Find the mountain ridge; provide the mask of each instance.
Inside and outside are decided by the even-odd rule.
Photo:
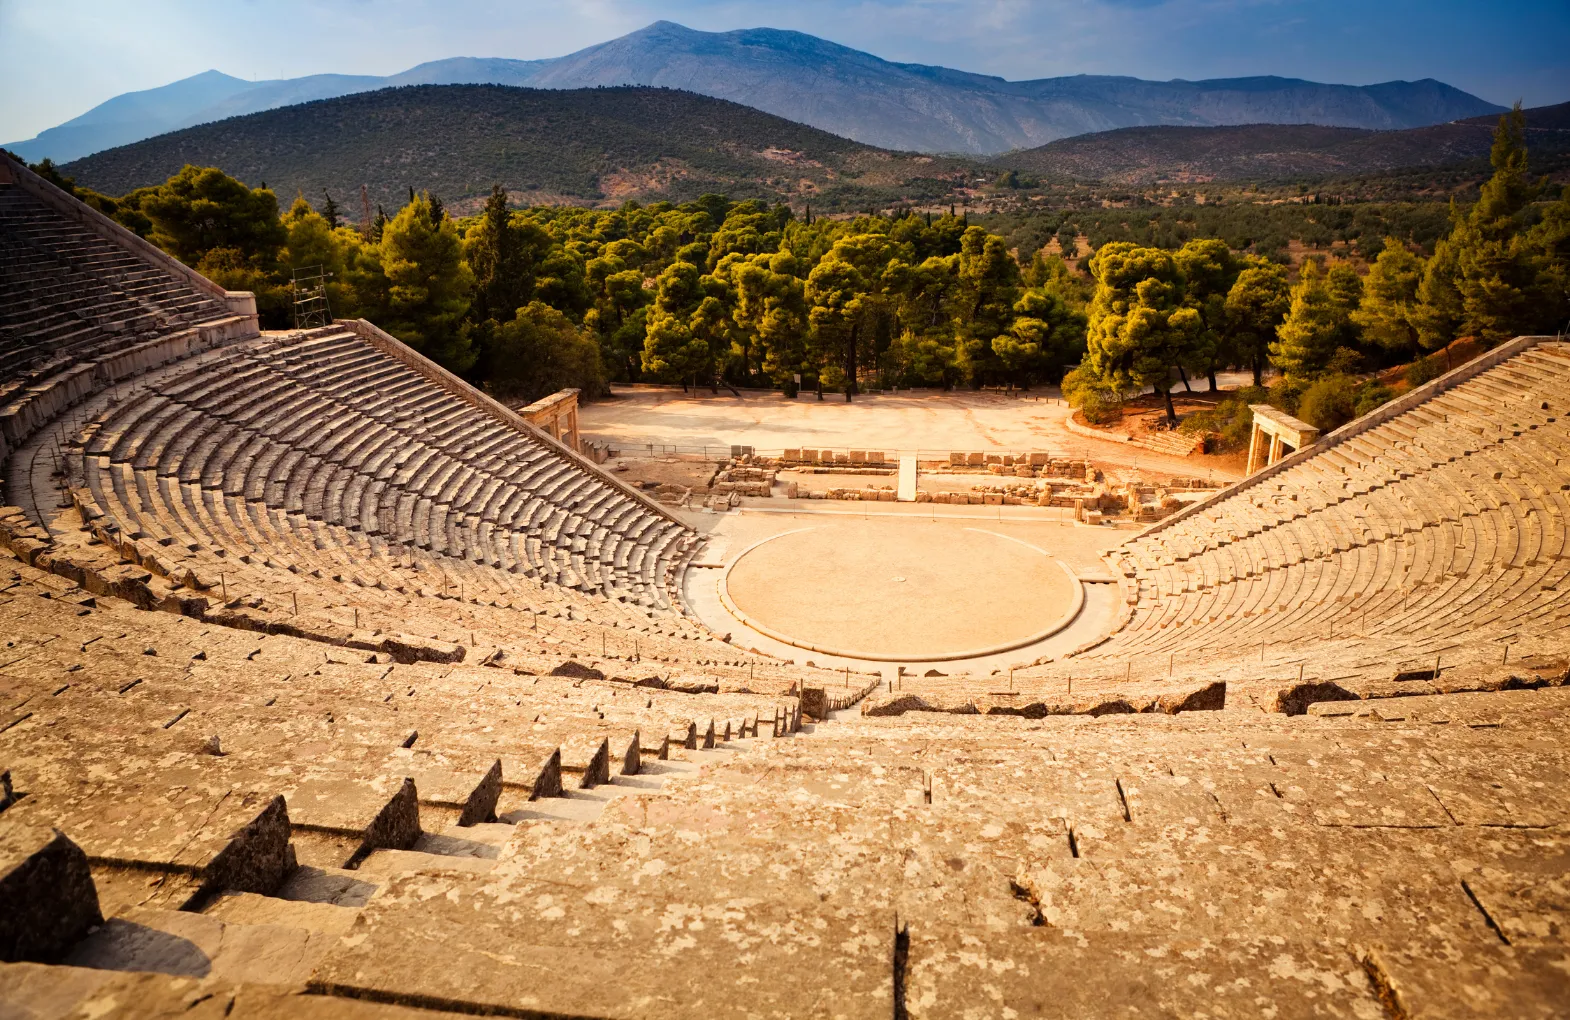
[[[1485,161],[1490,151],[1496,118],[1488,116],[1391,132],[1312,125],[1162,126],[1134,127],[1061,139],[1033,149],[1016,151],[994,158],[990,165],[1062,181],[1098,182],[1134,186],[1162,183],[1295,180],[1452,166],[1470,161]],[[1570,153],[1570,103],[1525,110],[1528,148],[1536,159]]]
[[[493,84],[562,89],[630,85],[676,88],[747,105],[855,140],[891,150],[992,155],[1090,132],[1157,124],[1219,125],[1264,122],[1400,129],[1495,113],[1502,108],[1432,79],[1358,86],[1327,84],[1272,76],[1156,82],[1125,76],[1076,75],[1017,81],[940,66],[895,62],[805,33],[763,27],[719,33],[695,31],[669,21],[657,21],[643,29],[559,57],[525,61],[499,57],[458,57],[429,61],[388,77],[326,74],[250,83],[211,71],[156,89],[114,97],[83,115],[8,148],[33,161],[47,156],[58,162],[185,127],[283,106],[404,84]],[[129,97],[160,106],[144,115]],[[215,97],[204,103],[200,92],[209,87]]]
[[[727,101],[668,89],[641,87],[547,90],[495,85],[410,85],[299,104],[187,128],[72,161],[61,168],[85,187],[116,195],[163,181],[189,163],[217,167],[253,186],[266,181],[286,205],[298,190],[317,202],[330,190],[350,214],[358,213],[359,187],[368,185],[372,202],[400,208],[408,188],[429,189],[457,212],[479,204],[498,182],[520,203],[608,205],[631,199],[684,201],[708,192],[724,192],[734,199],[797,200],[824,211],[861,208],[907,196],[941,199],[977,169],[975,162],[885,151]]]

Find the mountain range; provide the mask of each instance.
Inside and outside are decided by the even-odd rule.
[[[822,211],[860,209],[909,198],[942,199],[977,175],[977,165],[968,160],[882,150],[731,102],[676,90],[642,87],[548,90],[488,85],[426,85],[391,88],[289,106],[171,132],[73,161],[62,168],[82,185],[113,195],[164,181],[186,164],[217,166],[253,186],[265,181],[286,205],[298,191],[318,204],[331,192],[351,218],[360,218],[359,189],[366,185],[371,202],[399,209],[410,188],[431,190],[457,212],[473,211],[498,182],[518,204],[596,204],[655,199],[688,200],[710,191],[736,198],[791,199]]]
[[[1356,128],[1263,124],[1217,127],[1135,127],[1061,139],[1033,149],[1010,152],[993,160],[996,165],[1056,181],[1088,181],[1138,186],[1163,182],[1198,183],[1213,181],[1276,181],[1376,174],[1487,160],[1498,117],[1490,115],[1442,124],[1395,131],[1370,131]],[[1536,169],[1570,152],[1570,103],[1525,110],[1526,141]]]
[[[1271,76],[1195,81],[1148,81],[1131,77],[1082,75],[1015,81],[930,65],[896,63],[806,34],[765,28],[708,34],[662,20],[628,35],[557,58],[538,60],[462,57],[429,62],[391,76],[325,74],[253,83],[212,70],[159,88],[123,94],[31,139],[3,146],[32,161],[48,157],[60,162],[186,127],[305,102],[405,85],[496,84],[551,89],[644,85],[679,89],[742,104],[870,145],[898,151],[987,155],[1040,146],[1062,138],[1129,127],[1160,125],[1215,126],[1263,123],[1302,124],[1382,130],[1418,127],[1494,113],[1502,108],[1431,78],[1360,86],[1325,84]]]

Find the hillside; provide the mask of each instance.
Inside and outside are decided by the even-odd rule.
[[[1129,128],[1071,138],[996,158],[995,165],[1056,180],[1099,181],[1134,186],[1160,182],[1277,181],[1382,173],[1411,168],[1453,165],[1487,157],[1497,116],[1490,115],[1453,123],[1396,131],[1373,131],[1336,127],[1260,124],[1229,127],[1151,127]],[[1565,127],[1570,104],[1527,110],[1528,144],[1536,158],[1570,153],[1570,132]]]
[[[732,197],[797,198],[825,211],[903,197],[937,198],[946,195],[970,166],[967,162],[883,151],[739,105],[679,91],[648,88],[539,90],[500,86],[428,85],[387,89],[292,106],[185,129],[74,161],[65,168],[81,184],[113,195],[162,181],[188,163],[217,166],[253,185],[264,181],[286,200],[300,190],[317,202],[327,190],[354,214],[361,184],[369,185],[372,201],[399,207],[409,187],[428,189],[458,209],[488,193],[493,183],[502,183],[520,202],[613,204],[624,200],[689,199],[705,192],[724,192]]]
[[[904,151],[992,154],[1035,146],[1069,136],[1142,125],[1314,124],[1390,131],[1498,112],[1499,107],[1433,79],[1351,87],[1275,77],[1156,82],[1127,77],[1080,75],[1017,82],[936,66],[896,63],[804,33],[763,28],[709,34],[664,21],[563,57],[539,60],[463,57],[433,61],[387,77],[329,74],[251,83],[212,71],[157,89],[120,96],[32,139],[4,146],[33,161],[47,156],[59,162],[172,130],[292,104],[395,86],[429,84],[494,84],[559,89],[636,85],[667,87],[727,99],[869,144]]]

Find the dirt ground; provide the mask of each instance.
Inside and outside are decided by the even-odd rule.
[[[679,485],[705,492],[721,461],[672,458],[647,458],[629,457],[620,459],[612,468],[617,477],[629,484],[644,482]]]
[[[887,518],[871,520],[823,517],[786,531],[739,555],[727,578],[729,597],[746,615],[785,638],[826,649],[924,659],[1027,640],[1058,623],[1070,608],[1077,581],[1046,549],[975,522]]]
[[[703,534],[706,543],[683,581],[688,606],[715,631],[782,658],[827,665],[882,666],[860,657],[845,657],[777,640],[745,624],[722,605],[717,588],[725,567],[750,559],[756,545],[758,576],[737,578],[746,613],[761,609],[772,629],[826,649],[832,639],[874,651],[894,630],[923,614],[921,645],[970,650],[999,635],[1003,644],[1051,624],[1064,614],[1061,567],[1041,580],[1031,573],[1043,559],[1059,562],[1083,579],[1084,607],[1068,627],[1032,644],[958,661],[944,657],[941,670],[985,673],[1069,651],[1105,633],[1115,622],[1121,598],[1101,554],[1129,537],[1136,529],[1078,525],[1031,507],[877,503],[835,503],[749,499],[738,513],[679,513]],[[808,527],[811,547],[794,551],[787,546],[757,543]],[[921,659],[904,659],[904,665],[924,671]],[[891,592],[914,583],[925,587]]]
[[[1159,395],[1150,394],[1136,398],[1125,405],[1122,421],[1118,428],[1136,437],[1163,432],[1165,423],[1165,402]],[[1230,394],[1223,392],[1214,397],[1173,393],[1174,408],[1180,420],[1193,412],[1210,410]]]
[[[819,402],[811,392],[791,401],[774,392],[744,391],[739,398],[723,390],[717,397],[703,390],[685,394],[679,387],[617,387],[615,396],[580,408],[579,427],[585,438],[608,442],[627,459],[647,456],[651,443],[722,457],[732,444],[753,446],[759,454],[776,455],[788,448],[882,450],[887,456],[911,452],[923,458],[944,457],[951,451],[1046,452],[1058,457],[1095,460],[1098,464],[1137,468],[1151,477],[1203,474],[1210,470],[1225,481],[1242,475],[1226,465],[1205,463],[1210,458],[1187,458],[1161,454],[1110,439],[1104,441],[1070,433],[1064,423],[1071,411],[1055,388],[1010,396],[994,393],[918,390],[859,397],[849,404],[837,396]]]

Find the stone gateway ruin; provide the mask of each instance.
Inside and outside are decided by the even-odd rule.
[[[514,414],[363,320],[265,333],[250,295],[225,291],[29,173],[6,162],[0,182],[0,635],[0,1015],[23,1017],[869,1017],[1563,1018],[1570,1007],[1570,703],[1566,635],[1570,612],[1570,343],[1522,336],[1364,417],[1227,489],[1179,502],[1166,491],[1121,494],[1152,509],[1088,581],[1115,593],[1109,626],[1072,650],[995,674],[820,665],[765,654],[704,625],[681,595],[700,548],[694,521],[578,453],[575,409],[554,405]],[[1025,457],[994,472],[1092,514],[1112,494]],[[726,500],[774,479],[748,452],[728,467]]]

